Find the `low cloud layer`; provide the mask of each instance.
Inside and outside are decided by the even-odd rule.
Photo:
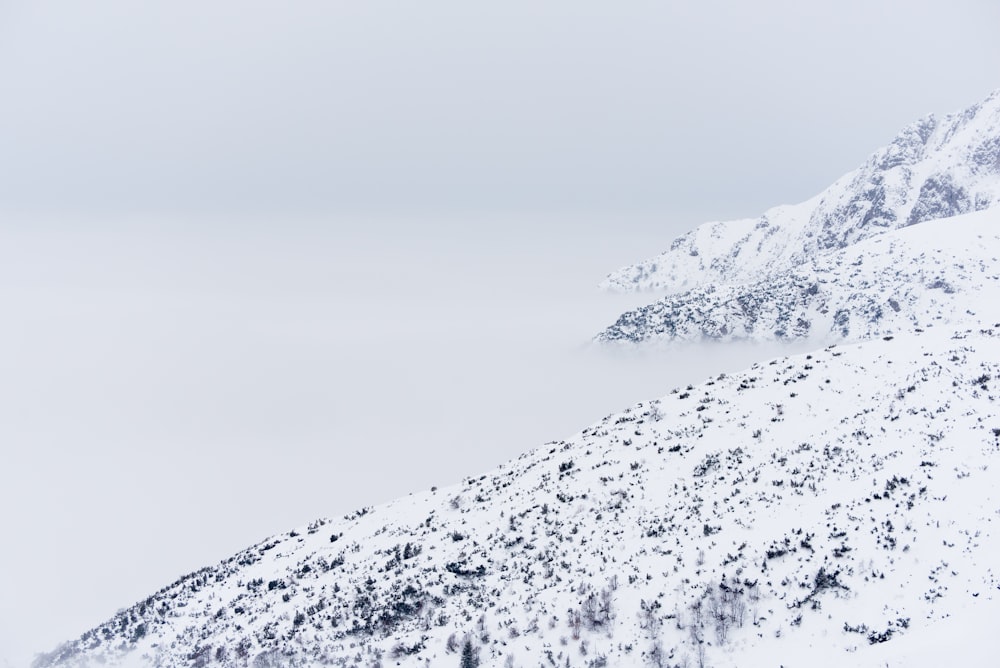
[[[388,2],[172,2],[29,3],[0,3],[0,304],[6,319],[0,331],[0,522],[11,546],[0,555],[9,590],[0,600],[0,660],[16,666],[178,577],[273,532],[474,474],[546,441],[564,437],[618,408],[777,351],[731,347],[611,356],[585,343],[622,311],[647,299],[597,294],[593,287],[608,271],[661,250],[674,235],[707,219],[759,214],[766,207],[812,196],[923,112],[960,109],[996,87],[998,7],[975,0],[960,0],[943,13],[934,2],[707,4],[506,1],[491,8],[441,0],[408,7]],[[526,209],[572,215],[524,216]]]
[[[0,621],[2,645],[17,657],[52,647],[180,576],[275,532],[479,473],[548,441],[564,438],[612,411],[722,370],[740,368],[766,351],[712,347],[656,353],[611,353],[587,344],[589,337],[637,298],[599,294],[593,286],[610,262],[623,262],[664,238],[659,226],[642,219],[514,218],[496,216],[473,219],[362,219],[257,221],[126,219],[116,221],[23,219],[0,235],[0,302],[9,324],[0,333],[0,441],[6,445],[0,497],[4,530],[25,548],[4,551],[3,570],[12,576]]]

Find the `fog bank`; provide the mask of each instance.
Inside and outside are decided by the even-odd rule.
[[[672,235],[670,222],[641,218],[589,219],[523,215],[425,219],[340,218],[301,220],[122,218],[115,220],[9,218],[0,235],[0,304],[9,324],[0,331],[0,437],[7,461],[0,471],[0,514],[13,546],[0,557],[9,581],[0,621],[3,644],[25,657],[81,632],[180,576],[281,530],[478,474],[547,441],[565,438],[611,412],[775,352],[755,346],[711,346],[655,352],[614,352],[591,345],[588,340],[622,311],[650,297],[603,295],[594,286],[607,270],[656,248]]]

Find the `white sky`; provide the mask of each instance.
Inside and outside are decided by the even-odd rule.
[[[0,664],[23,665],[31,654],[77,634],[184,574],[278,531],[477,473],[547,440],[565,437],[614,410],[763,354],[741,350],[614,358],[584,349],[587,338],[642,298],[598,296],[592,288],[608,271],[661,250],[675,234],[706,219],[749,215],[812,196],[921,114],[959,110],[1000,85],[1000,8],[994,2],[859,2],[542,2],[466,3],[187,1],[160,3],[0,2],[0,360],[0,571],[7,577],[0,605]]]

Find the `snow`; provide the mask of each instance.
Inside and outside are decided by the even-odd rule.
[[[740,283],[776,273],[828,253],[907,225],[984,209],[1000,202],[1000,89],[978,105],[939,119],[931,116],[904,128],[890,144],[875,152],[862,166],[838,179],[831,187],[802,204],[774,207],[755,219],[707,223],[673,241],[668,250],[653,258],[616,270],[601,283],[602,288],[618,291],[662,290],[673,293],[719,283]]]
[[[923,665],[918,640],[941,636],[941,622],[993,612],[999,582],[991,566],[999,504],[992,480],[1000,449],[996,378],[1000,378],[1000,330],[946,333],[943,329],[772,360],[741,373],[717,377],[606,417],[564,441],[549,443],[485,475],[277,535],[173,584],[94,630],[41,667],[145,656],[156,665],[181,666],[203,653],[218,654],[217,665],[344,665],[388,659],[396,666],[449,663],[448,637],[472,637],[485,665],[535,665],[550,653],[557,665],[587,665],[601,655],[612,665],[647,664],[657,641],[669,665],[696,665],[700,638],[708,665]],[[719,634],[708,611],[722,598],[721,582],[736,592],[744,608]],[[610,598],[611,614],[575,629],[570,620],[585,611],[590,596]],[[658,603],[651,615],[642,615],[643,604]]]
[[[948,323],[953,326],[972,326],[997,315],[982,306],[1000,302],[1000,213],[996,208],[933,221],[888,232],[756,281],[740,284],[706,286],[665,298],[626,313],[596,338],[604,342],[649,343],[710,340],[723,341],[745,340],[764,341],[799,339],[816,341],[818,345],[838,341],[854,341]]]
[[[1000,499],[993,468],[1000,464],[1000,352],[1000,237],[993,205],[1000,191],[1000,91],[964,113],[915,122],[861,167],[809,202],[771,210],[759,219],[705,225],[679,239],[667,254],[612,275],[608,287],[688,291],[627,315],[603,339],[671,341],[804,338],[817,346],[812,352],[766,360],[737,373],[717,375],[611,414],[565,439],[544,444],[482,475],[274,535],[219,563],[188,574],[36,661],[36,668],[100,665],[209,666],[458,666],[463,650],[477,653],[483,666],[882,666],[995,665],[985,640],[1000,605],[1000,576],[992,564],[1000,546]],[[852,342],[829,346],[831,336]],[[469,433],[472,449],[483,434]]]

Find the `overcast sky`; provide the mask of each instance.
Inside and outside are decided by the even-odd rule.
[[[1000,85],[1000,4],[985,0],[925,1],[755,2],[524,1],[318,2],[93,0],[86,2],[0,2],[0,449],[0,573],[0,662],[16,666],[185,574],[278,531],[481,472],[544,441],[567,437],[605,414],[772,352],[739,348],[615,357],[585,348],[588,337],[643,298],[596,295],[592,286],[617,266],[661,251],[676,233],[705,220],[754,215],[775,204],[802,201],[857,165],[904,125],[929,112],[951,112],[978,101]]]
[[[14,2],[0,2],[0,196],[7,205],[70,211],[137,209],[279,210],[503,210],[710,211],[748,213],[788,200],[802,200],[837,177],[919,115],[967,106],[997,87],[999,4],[990,0],[884,0],[701,2],[555,0],[389,2],[204,0],[140,3],[129,0]]]

